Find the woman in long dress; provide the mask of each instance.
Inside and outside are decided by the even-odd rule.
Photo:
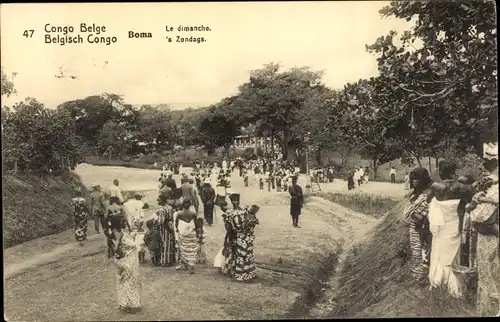
[[[474,200],[468,206],[472,223],[472,236],[471,246],[475,246],[476,254],[471,259],[471,264],[478,269],[478,290],[477,305],[479,316],[491,316],[500,314],[500,297],[498,297],[500,290],[500,268],[499,243],[499,216],[498,207],[499,189],[498,166],[498,148],[496,145],[496,150],[485,151],[484,167],[488,174],[482,180],[478,180],[478,193],[474,196]],[[485,152],[491,152],[490,156]]]
[[[459,231],[460,213],[459,205],[462,204],[462,199],[469,193],[463,189],[466,187],[455,181],[456,165],[443,159],[439,164],[439,175],[443,181],[433,183],[429,192],[428,199],[429,203],[429,227],[433,237],[432,240],[430,265],[429,270],[429,281],[432,288],[444,286],[452,296],[458,298],[462,297],[464,289],[464,285],[454,271],[453,268],[459,264],[459,259],[461,244],[461,235]]]
[[[191,205],[191,201],[188,199],[183,200],[183,209],[176,214],[175,219],[176,234],[179,252],[180,265],[176,269],[187,269],[191,274],[194,273],[194,268],[198,258],[199,246],[199,238],[198,234],[199,230],[196,226],[196,222],[197,216],[195,212],[190,209]]]
[[[124,217],[120,216],[111,216],[110,221],[115,250],[115,254],[113,261],[117,268],[117,300],[120,310],[129,313],[134,313],[139,311],[141,307],[141,291],[140,268],[138,254],[139,250],[134,240],[127,231]]]
[[[110,197],[109,201],[109,205],[106,210],[105,215],[105,219],[106,225],[105,234],[107,239],[108,251],[108,258],[114,257],[115,253],[115,249],[113,241],[114,239],[112,226],[112,222],[113,216],[118,216],[126,221],[126,225],[130,232],[130,227],[128,226],[128,222],[126,219],[123,207],[118,197]]]
[[[88,220],[89,213],[88,212],[88,203],[86,199],[82,196],[83,194],[81,188],[75,188],[75,196],[72,200],[73,212],[75,225],[74,230],[75,238],[79,245],[83,246],[84,242],[87,238]]]
[[[228,239],[225,254],[226,262],[222,271],[225,274],[240,282],[245,282],[250,281],[256,278],[255,267],[254,249],[253,245],[255,240],[255,235],[254,231],[255,227],[259,222],[256,217],[259,207],[255,205],[241,209],[239,206],[239,201],[232,200],[236,205],[233,210],[223,214],[224,221],[228,230]]]
[[[170,266],[175,264],[176,260],[175,235],[174,224],[174,220],[173,216],[174,210],[171,206],[167,204],[167,199],[165,195],[159,195],[158,202],[161,207],[155,214],[155,219],[156,227],[159,231],[161,249],[160,254],[159,264],[162,266]]]
[[[429,229],[428,211],[429,207],[427,200],[428,191],[432,183],[429,173],[425,168],[420,167],[413,170],[409,175],[409,180],[413,190],[409,196],[410,206],[406,212],[405,217],[410,221],[409,228],[409,237],[410,241],[412,273],[415,282],[419,283],[423,283],[427,281],[428,267],[430,259],[430,249],[432,238]]]

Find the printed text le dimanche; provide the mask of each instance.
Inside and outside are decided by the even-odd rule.
[[[70,25],[66,26],[57,26],[49,23],[44,26],[45,36],[45,43],[50,44],[58,44],[62,46],[74,43],[84,43],[109,45],[118,41],[117,36],[105,36],[107,29],[105,25],[101,25],[81,23],[76,30],[76,33],[74,27]]]

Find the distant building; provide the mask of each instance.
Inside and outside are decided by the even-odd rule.
[[[239,149],[254,148],[264,148],[264,142],[265,142],[264,138],[252,137],[248,135],[240,135],[235,137],[235,141],[234,142],[233,147]],[[268,138],[266,139],[268,146],[271,144],[271,140],[272,139]]]

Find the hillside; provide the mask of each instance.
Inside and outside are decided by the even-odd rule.
[[[72,210],[70,201],[73,196],[73,187],[79,186],[85,189],[78,176],[72,173],[57,177],[47,176],[40,177],[32,175],[19,175],[3,174],[2,179],[4,193],[3,198],[4,238],[4,247],[9,247],[40,237],[60,232],[67,229],[72,226]]]
[[[469,307],[462,302],[451,299],[440,291],[429,291],[427,287],[415,286],[412,282],[409,263],[410,255],[408,233],[408,225],[402,218],[403,211],[406,201],[403,200],[387,213],[365,241],[352,248],[338,273],[335,286],[328,301],[329,311],[326,315],[331,317],[399,317],[460,316],[470,316],[476,314],[475,310]]]

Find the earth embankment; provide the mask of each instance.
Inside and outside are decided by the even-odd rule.
[[[71,216],[72,210],[70,201],[74,194],[74,187],[85,188],[77,174],[69,173],[59,176],[46,176],[2,174],[3,194],[4,242],[4,247],[10,247],[37,238],[61,232],[71,227],[73,221]]]

